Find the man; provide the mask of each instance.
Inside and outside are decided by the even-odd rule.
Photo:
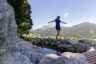
[[[56,38],[57,40],[59,36],[61,40],[60,31],[61,30],[60,23],[68,24],[67,23],[60,20],[60,16],[56,16],[58,17],[54,20],[56,21],[51,21],[47,23],[57,22],[56,23],[56,27],[57,33]]]

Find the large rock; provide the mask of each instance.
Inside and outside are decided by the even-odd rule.
[[[88,62],[85,56],[85,55],[77,53],[76,53],[64,52],[66,53],[62,53],[61,56],[62,58],[64,56],[70,59],[71,59],[73,64],[88,64]]]
[[[85,44],[79,43],[78,43],[73,46],[75,50],[75,52],[79,52],[78,53],[82,52],[86,52],[89,48],[88,49],[89,46]]]
[[[15,19],[14,11],[12,7],[8,4],[6,0],[0,0],[0,64],[33,64],[33,61],[30,59],[35,59],[32,57],[31,56],[35,55],[31,53],[34,52],[38,53],[40,52],[36,50],[40,50],[35,48],[36,51],[32,51],[33,49],[32,50],[33,47],[31,43],[29,45],[29,43],[22,40],[17,37],[17,27]]]
[[[66,45],[60,44],[57,46],[60,48],[67,48],[65,49],[70,48],[72,48],[72,45],[68,44],[70,45],[64,44]]]
[[[33,63],[29,57],[25,55],[20,53],[21,52],[16,52],[15,51],[14,56],[13,60],[14,58],[13,64],[33,64]],[[10,61],[10,60],[9,59],[9,61]],[[6,64],[7,64],[7,63],[6,62]]]
[[[82,54],[78,54],[66,52],[66,53],[61,54],[61,56],[58,56],[53,54],[49,54],[44,57],[40,62],[39,64],[88,64],[86,57]]]
[[[77,43],[77,41],[69,39],[63,39],[65,40],[60,40],[61,42],[61,44],[69,44],[73,45]]]
[[[37,47],[32,45],[31,42],[26,42],[18,37],[17,36],[17,27],[15,19],[14,11],[12,7],[8,4],[6,0],[0,0],[0,64],[35,64],[39,62],[43,57],[45,53],[41,52],[43,51],[41,50]]]
[[[66,40],[70,43],[68,44],[74,45],[79,42],[77,42],[77,41],[69,39],[64,39]]]
[[[17,27],[14,16],[14,11],[12,7],[5,1],[7,0],[0,0],[0,64],[14,64],[14,58],[15,60],[13,53],[13,48],[12,50],[13,47],[14,42],[15,44],[15,40],[17,33]]]
[[[39,64],[54,64],[54,61],[60,56],[58,56],[54,54],[47,54],[49,55],[45,55],[45,57],[41,60]]]
[[[13,48],[12,47],[15,42],[15,40],[17,33],[17,27],[14,16],[14,11],[12,7],[5,1],[7,0],[0,0],[0,50],[3,49]]]
[[[37,47],[32,45],[31,42],[27,42],[19,38],[17,38],[16,41],[17,43],[14,44],[14,53],[16,57],[20,57],[25,56],[28,60],[29,58],[28,62],[30,59],[30,62],[34,64],[38,64],[41,60],[45,54],[42,50]],[[23,56],[17,56],[16,53],[20,53],[18,54]],[[22,59],[23,59],[23,58],[22,57]],[[25,58],[25,60],[26,60],[26,59]],[[23,63],[22,62],[22,64],[23,64]]]
[[[83,39],[84,40],[79,40],[79,42],[84,43],[89,43],[87,40]]]

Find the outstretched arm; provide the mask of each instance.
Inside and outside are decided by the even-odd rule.
[[[56,22],[54,21],[49,21],[51,22],[47,22],[49,23]]]
[[[61,21],[61,23],[68,24],[65,22]]]

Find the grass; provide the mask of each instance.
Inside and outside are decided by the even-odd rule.
[[[26,41],[31,41],[38,38],[50,38],[48,37],[52,38],[56,38],[56,36],[41,36],[40,34],[34,33],[30,33],[28,34],[24,34],[22,35],[23,39],[28,40]],[[90,42],[96,42],[96,39],[83,38],[77,38],[64,36],[61,36],[61,39],[69,39],[78,41],[82,39],[88,40]]]

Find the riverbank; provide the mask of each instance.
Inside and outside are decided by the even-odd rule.
[[[86,40],[81,40],[77,41],[69,39],[59,39],[49,38],[45,38],[43,39],[36,39],[32,41],[32,44],[35,45],[48,48],[54,49],[61,52],[68,52],[81,53],[88,51],[89,51],[89,49],[93,47],[95,50],[96,48],[96,43],[90,42],[89,42]]]

